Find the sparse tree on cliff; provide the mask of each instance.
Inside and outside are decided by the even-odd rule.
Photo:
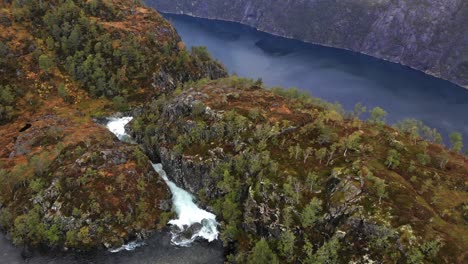
[[[450,134],[450,141],[452,146],[452,150],[456,152],[460,152],[462,150],[463,146],[463,139],[461,133],[457,132],[454,132]]]
[[[384,125],[385,123],[385,119],[387,115],[387,112],[381,108],[379,107],[375,107],[375,108],[371,110],[371,116],[369,120],[372,124],[373,123],[380,125]]]

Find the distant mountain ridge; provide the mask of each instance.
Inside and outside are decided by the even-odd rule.
[[[146,0],[146,2],[161,11],[171,13],[181,13],[199,17],[239,22],[273,34],[327,46],[351,50],[405,65],[437,77],[444,78],[468,89],[468,0],[420,0],[416,1],[402,0],[352,0],[344,1],[292,0],[278,1],[258,0],[254,1],[248,0],[225,1],[215,0]]]

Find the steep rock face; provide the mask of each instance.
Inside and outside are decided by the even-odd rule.
[[[352,50],[405,65],[438,77],[446,79],[468,88],[468,17],[468,2],[463,0],[385,0],[317,1],[313,0],[301,1],[297,0],[277,1],[264,0],[256,1],[243,0],[233,1],[203,0],[146,0],[147,3],[164,12],[186,14],[201,17],[239,22],[266,32],[322,45]]]
[[[161,109],[156,110],[150,106],[143,109],[136,114],[136,118],[141,118],[149,113],[153,111],[160,112],[162,118],[148,126],[151,129],[146,129],[147,134],[142,133],[135,127],[142,127],[137,119],[128,124],[127,130],[142,146],[145,152],[155,161],[161,162],[169,178],[179,186],[193,194],[197,194],[204,190],[207,196],[211,198],[215,197],[217,193],[216,188],[217,178],[207,177],[217,165],[224,157],[222,149],[214,149],[209,152],[209,157],[202,157],[198,155],[182,154],[172,150],[173,146],[177,143],[177,139],[172,137],[177,135],[165,133],[166,127],[171,125],[183,116],[190,116],[193,112],[195,107],[200,101],[193,96],[177,98],[166,105]],[[180,129],[188,133],[197,125],[193,122],[176,124],[181,126]],[[208,109],[202,110],[213,118],[217,118],[216,114]]]
[[[212,170],[216,164],[213,160],[202,161],[193,160],[197,157],[181,157],[163,147],[161,147],[159,153],[162,163],[171,180],[175,182],[179,186],[181,186],[188,191],[194,194],[198,194],[202,190],[209,190],[207,193],[209,197],[215,197],[216,181],[205,175],[210,175]]]

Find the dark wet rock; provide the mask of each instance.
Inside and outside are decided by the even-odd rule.
[[[23,132],[30,128],[32,125],[30,123],[26,123],[28,124],[24,124],[26,125],[20,129],[19,132]]]
[[[161,200],[159,204],[159,208],[164,211],[167,211],[171,210],[172,204],[171,200]]]
[[[161,71],[157,73],[153,73],[152,80],[152,84],[151,84],[153,88],[158,88],[162,90],[160,91],[168,91],[172,90],[176,88],[177,84],[173,77],[169,74],[164,71]]]
[[[28,246],[24,246],[22,251],[21,252],[21,256],[25,259],[27,259],[33,257],[34,253],[30,247]]]
[[[2,24],[6,26],[7,26],[7,27],[12,25],[10,18],[0,13],[0,24]]]
[[[159,151],[159,156],[167,174],[171,181],[175,182],[175,183],[193,194],[197,194],[201,190],[215,190],[216,186],[217,180],[212,177],[207,177],[220,161],[221,160],[213,160],[213,159],[201,161],[194,158],[182,157],[162,146]],[[217,193],[213,192],[207,192],[208,197],[215,197]]]
[[[201,229],[202,229],[203,225],[199,223],[194,223],[189,227],[184,230],[181,234],[184,237],[188,239],[192,238],[194,234],[198,233]]]

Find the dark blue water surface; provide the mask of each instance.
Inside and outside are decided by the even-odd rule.
[[[271,35],[240,24],[215,20],[200,19],[186,16],[164,14],[171,21],[187,46],[206,46],[213,56],[224,64],[230,72],[243,77],[262,78],[265,84],[271,86],[296,87],[313,95],[331,102],[339,102],[347,110],[352,109],[356,103],[361,102],[369,108],[380,106],[389,113],[388,122],[394,123],[405,118],[413,118],[423,121],[426,125],[436,128],[446,137],[450,132],[459,131],[468,139],[468,90],[444,80],[438,79],[398,64],[388,62],[357,53],[305,43]]]

